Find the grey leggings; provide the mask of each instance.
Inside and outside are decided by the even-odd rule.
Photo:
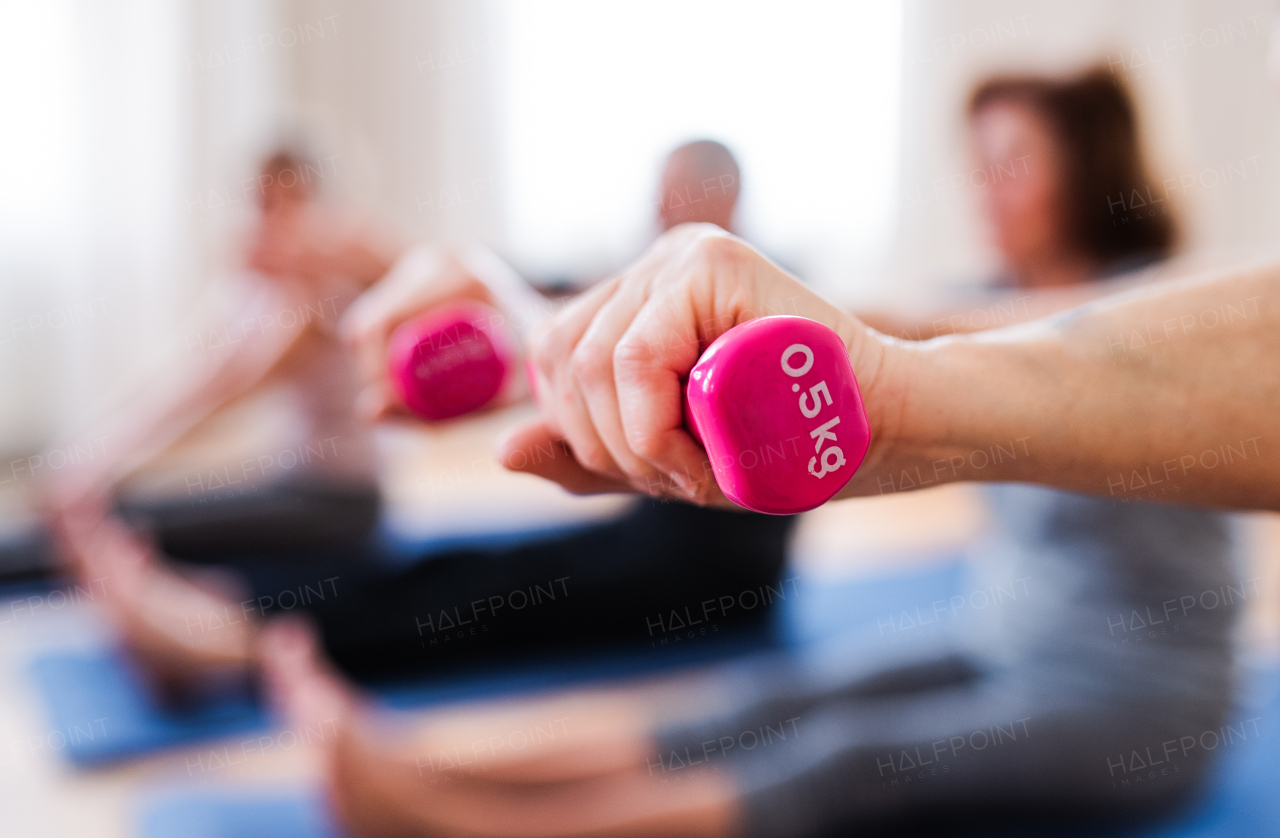
[[[1005,591],[1022,581],[1026,594],[1005,602],[990,625],[969,625],[906,644],[876,636],[853,638],[821,655],[770,657],[726,668],[714,676],[729,698],[718,713],[665,731],[650,771],[659,782],[678,782],[684,772],[726,770],[745,792],[748,833],[767,837],[842,834],[946,824],[953,832],[959,815],[985,828],[1027,814],[1075,818],[1139,816],[1166,810],[1198,788],[1220,747],[1255,735],[1245,719],[1227,723],[1232,693],[1231,631],[1239,604],[1257,589],[1234,579],[1226,523],[1215,513],[1172,507],[1127,505],[1038,489],[1008,486],[992,492],[1002,523],[1001,532],[981,549]]]

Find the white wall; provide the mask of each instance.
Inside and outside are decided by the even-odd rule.
[[[610,273],[637,256],[656,234],[657,179],[671,149],[691,139],[712,138],[727,144],[742,167],[736,225],[742,235],[817,284],[826,280],[820,265],[847,262],[851,253],[884,251],[891,219],[884,211],[894,190],[901,7],[900,2],[850,3],[845,0],[792,0],[786,4],[759,0],[649,0],[643,3],[610,3],[597,0],[510,0],[499,7],[505,39],[498,97],[503,119],[504,194],[508,225],[502,251],[532,273],[584,279]]]
[[[285,15],[293,21],[332,21],[332,40],[291,56],[289,91],[300,122],[328,144],[327,154],[337,154],[338,190],[375,210],[410,238],[496,238],[501,212],[496,191],[497,171],[491,87],[497,48],[488,3],[396,1],[354,5],[333,0],[281,0]]]
[[[0,373],[0,452],[28,450],[73,427],[133,358],[153,352],[191,270],[188,225],[179,212],[188,175],[185,81],[180,71],[186,7],[156,0],[127,0],[109,6],[52,0],[41,4],[10,4],[2,8],[0,23],[0,108],[7,116],[0,143]]]

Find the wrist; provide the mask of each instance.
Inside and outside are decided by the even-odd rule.
[[[1017,408],[1026,399],[1012,398],[1030,392],[1035,377],[1027,363],[1011,358],[1007,345],[964,337],[948,337],[922,342],[907,342],[882,337],[883,359],[863,391],[873,436],[866,459],[841,496],[891,493],[962,481],[1028,480],[1031,458],[1036,446],[1033,413]]]
[[[1032,456],[1048,442],[1038,430],[1049,406],[1041,399],[1041,385],[1053,377],[1041,364],[1042,341],[995,341],[972,337],[947,337],[913,347],[908,396],[904,410],[904,446],[913,458],[933,464],[942,459],[947,482],[1028,480],[1033,478]]]

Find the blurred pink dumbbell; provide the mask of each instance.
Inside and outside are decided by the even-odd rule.
[[[401,325],[391,336],[388,351],[389,378],[398,396],[411,411],[425,420],[436,421],[458,417],[479,410],[494,401],[518,372],[518,351],[515,342],[506,329],[502,315],[489,306],[474,301],[440,307],[419,318]]]
[[[792,514],[812,509],[826,502],[846,484],[861,463],[869,443],[869,426],[859,388],[843,342],[831,329],[815,321],[795,316],[769,316],[742,323],[719,337],[707,348],[691,371],[686,388],[686,424],[707,450],[716,482],[727,497],[742,507],[769,514]]]

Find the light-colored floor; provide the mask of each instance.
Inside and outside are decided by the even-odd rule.
[[[0,835],[100,838],[131,835],[138,805],[159,788],[195,785],[256,788],[302,784],[315,777],[315,755],[291,731],[276,730],[262,739],[244,736],[163,753],[108,769],[78,770],[60,756],[62,731],[52,730],[23,670],[36,651],[102,641],[104,626],[90,601],[75,605],[16,610],[0,604]],[[381,440],[391,514],[399,528],[418,535],[510,529],[588,519],[610,514],[624,501],[615,497],[576,499],[535,478],[505,473],[490,456],[493,438],[516,414],[509,412],[431,432],[394,430]],[[872,574],[910,562],[921,563],[967,543],[986,526],[985,510],[975,489],[961,486],[832,504],[805,516],[797,536],[795,553],[798,569],[827,579]],[[1249,576],[1259,576],[1263,596],[1253,601],[1243,630],[1248,648],[1273,655],[1280,645],[1280,516],[1243,515]]]

